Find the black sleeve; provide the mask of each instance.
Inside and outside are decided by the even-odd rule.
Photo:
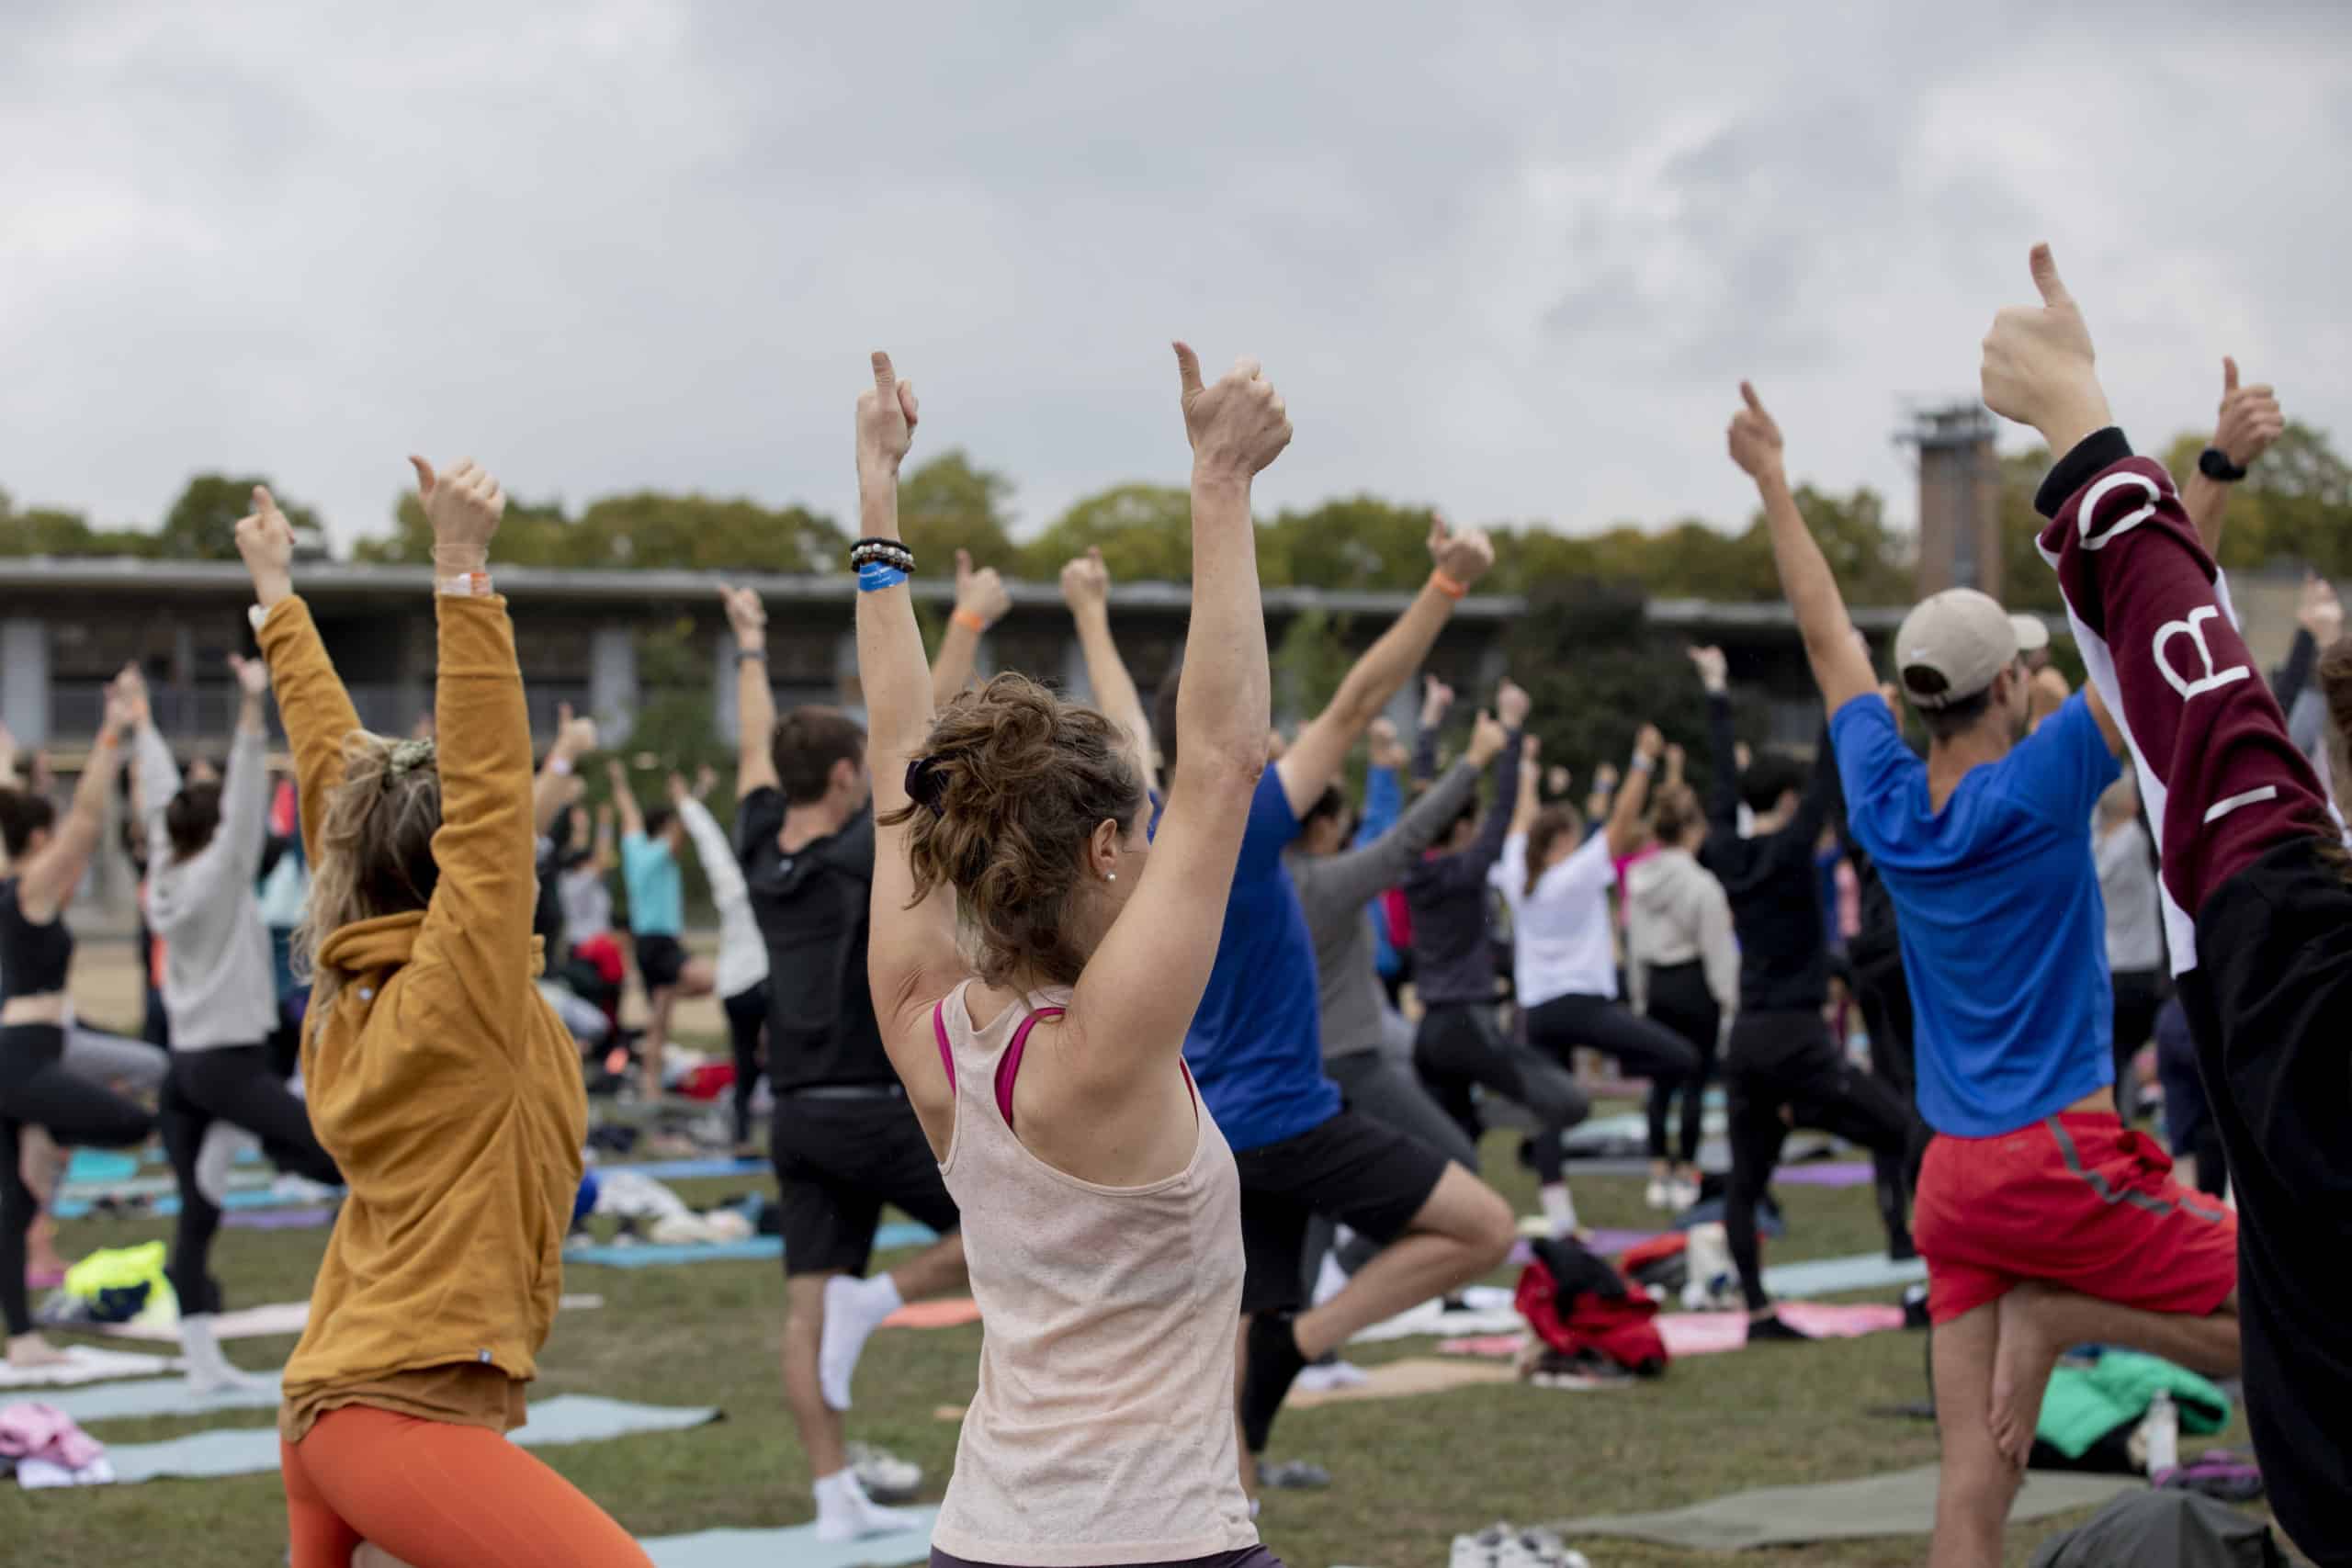
[[[2273,695],[2282,712],[2290,712],[2314,673],[2319,651],[2315,639],[2308,629],[2299,626],[2286,660],[2274,674],[2272,681]]]
[[[781,829],[786,813],[786,801],[780,790],[772,785],[754,790],[739,803],[736,823],[735,850],[739,863],[748,866],[753,848],[773,840]]]
[[[1437,775],[1438,727],[1429,726],[1421,728],[1416,738],[1411,761],[1411,778],[1415,784],[1427,784]]]
[[[2134,455],[2120,427],[2110,426],[2088,435],[2055,464],[2036,492],[2034,506],[2045,517],[2054,519],[2069,500],[2104,469]]]
[[[1736,743],[1730,701],[1727,694],[1710,694],[1708,700],[1708,727],[1712,773],[1707,800],[1707,818],[1713,829],[1736,832],[1739,796]]]
[[[1828,821],[1834,807],[1843,799],[1829,731],[1826,724],[1817,742],[1813,775],[1797,811],[1795,825],[1804,838],[1808,850],[1818,841],[1823,828]]]
[[[270,876],[292,841],[289,836],[272,834],[266,838],[255,880],[264,880]]]

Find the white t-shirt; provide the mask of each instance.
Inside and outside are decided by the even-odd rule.
[[[1525,834],[1511,834],[1489,879],[1505,896],[1513,918],[1515,985],[1519,1005],[1530,1009],[1564,995],[1589,995],[1613,999],[1617,995],[1617,967],[1607,895],[1616,879],[1606,833],[1596,833],[1568,857],[1542,874],[1532,894],[1528,891]]]

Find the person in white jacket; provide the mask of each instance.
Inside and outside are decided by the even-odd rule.
[[[751,908],[747,884],[730,840],[702,800],[714,785],[717,774],[706,766],[691,790],[682,775],[672,774],[668,787],[672,803],[695,850],[720,917],[722,939],[714,980],[729,1024],[734,1066],[733,1101],[736,1153],[748,1158],[756,1154],[750,1131],[752,1094],[763,1067],[763,1044],[769,1007],[767,947]]]
[[[1625,876],[1630,991],[1634,1010],[1687,1039],[1702,1056],[1698,1076],[1685,1080],[1653,1079],[1647,1102],[1652,1149],[1667,1148],[1670,1101],[1680,1093],[1679,1163],[1654,1157],[1647,1198],[1650,1208],[1686,1209],[1699,1200],[1698,1150],[1702,1140],[1705,1086],[1716,1072],[1721,1042],[1736,1009],[1740,961],[1727,897],[1719,880],[1698,863],[1695,852],[1707,836],[1708,825],[1693,791],[1679,784],[1661,794],[1654,824],[1660,851],[1629,867]]]
[[[231,655],[243,701],[228,764],[220,782],[184,785],[168,747],[153,726],[142,682],[135,685],[137,718],[134,755],[150,846],[148,922],[166,949],[163,992],[171,1027],[172,1060],[161,1091],[158,1122],[179,1188],[180,1204],[168,1275],[177,1298],[189,1384],[201,1393],[243,1382],[219,1348],[213,1324],[222,1295],[209,1270],[209,1251],[220,1223],[224,1170],[205,1170],[200,1156],[214,1124],[226,1122],[254,1135],[277,1167],[321,1183],[341,1186],[341,1173],[312,1134],[307,1109],[273,1068],[268,1041],[279,1022],[272,949],[255,891],[266,834],[266,666]]]

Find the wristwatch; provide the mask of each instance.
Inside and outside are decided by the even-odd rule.
[[[2199,471],[2209,479],[2224,483],[2237,482],[2246,478],[2247,470],[2233,464],[2226,453],[2217,446],[2208,446],[2200,455],[2199,461]]]

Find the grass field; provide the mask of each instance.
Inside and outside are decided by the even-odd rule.
[[[1286,1413],[1275,1430],[1275,1456],[1314,1459],[1334,1473],[1329,1492],[1269,1494],[1261,1526],[1267,1543],[1295,1568],[1442,1564],[1452,1535],[1506,1517],[1522,1524],[1589,1513],[1680,1506],[1743,1487],[1841,1479],[1930,1461],[1937,1452],[1932,1427],[1871,1411],[1924,1397],[1923,1336],[1887,1334],[1852,1341],[1768,1348],[1679,1362],[1665,1379],[1622,1391],[1569,1393],[1504,1385]],[[774,1264],[717,1263],[670,1269],[571,1269],[565,1288],[604,1296],[602,1310],[561,1314],[543,1358],[539,1397],[568,1392],[724,1408],[725,1421],[695,1430],[539,1451],[639,1536],[800,1522],[812,1517],[807,1467],[782,1407],[775,1358],[783,1285]],[[276,1474],[28,1495],[0,1487],[0,1561],[30,1568],[166,1559],[177,1568],[271,1568],[285,1547],[282,1498]],[[934,1413],[971,1397],[980,1330],[880,1333],[860,1371],[850,1432],[923,1464],[935,1499],[951,1470],[957,1427]],[[224,1229],[214,1263],[233,1307],[303,1297],[326,1232]],[[1769,1255],[1780,1261],[1876,1250],[1884,1245],[1868,1191],[1781,1187],[1792,1234]],[[1922,1559],[1921,1537],[1744,1555],[1751,1563],[1904,1564]],[[1577,1180],[1580,1213],[1594,1225],[1649,1226],[1637,1180],[1586,1176]],[[200,1418],[100,1423],[101,1439],[150,1441],[212,1425],[271,1426],[271,1412],[243,1412]],[[168,1235],[167,1221],[89,1221],[62,1227],[65,1255]],[[1595,1564],[1700,1564],[1734,1560],[1618,1541],[1584,1542]],[[1535,1207],[1532,1182],[1500,1135],[1489,1141],[1487,1166],[1523,1213]],[[278,1365],[293,1342],[270,1338],[229,1347],[247,1368]],[[2012,1529],[2007,1561],[2024,1564],[2034,1544],[2074,1519]],[[1424,1340],[1360,1348],[1351,1358],[1364,1364],[1431,1350]],[[707,1202],[752,1184],[724,1180],[679,1184],[690,1200]],[[2218,1439],[2244,1447],[2242,1423]]]

